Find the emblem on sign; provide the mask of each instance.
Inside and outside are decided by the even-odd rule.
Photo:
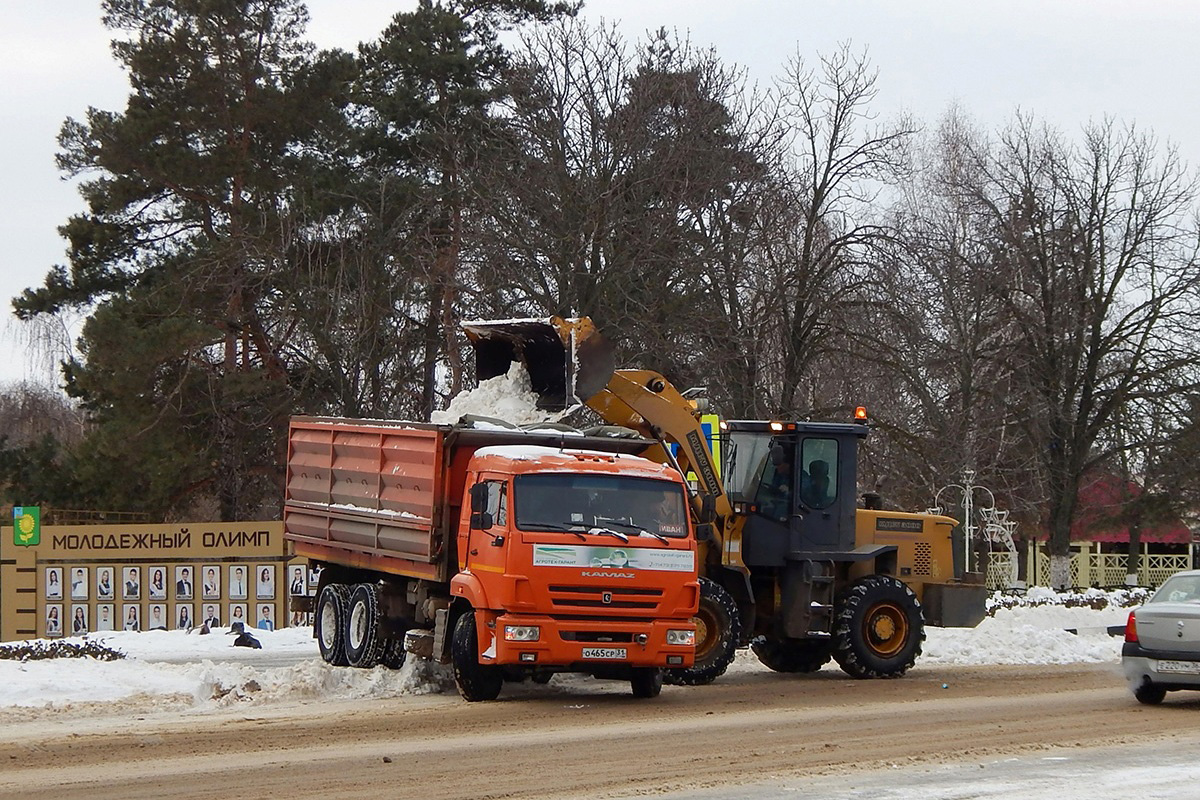
[[[611,604],[613,597],[612,591],[606,591],[602,593],[602,603],[607,604]]]

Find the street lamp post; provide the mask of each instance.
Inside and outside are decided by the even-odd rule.
[[[974,503],[973,498],[975,491],[980,490],[986,493],[990,501],[990,505],[980,509],[985,512],[994,512],[996,508],[994,494],[986,487],[975,483],[976,472],[972,469],[964,469],[962,473],[962,484],[950,484],[942,487],[935,495],[935,503],[930,513],[942,513],[940,498],[943,492],[949,490],[957,490],[962,496],[962,505],[964,513],[963,525],[964,529],[964,572],[971,572],[971,546],[974,536],[975,526],[973,518]]]

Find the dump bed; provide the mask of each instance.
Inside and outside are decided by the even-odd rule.
[[[285,538],[292,542],[297,555],[321,561],[432,580],[449,580],[455,560],[452,548],[462,499],[468,461],[478,447],[519,443],[638,454],[655,443],[642,439],[602,437],[552,430],[521,431],[490,427],[465,427],[408,422],[294,416],[290,425],[284,511]]]

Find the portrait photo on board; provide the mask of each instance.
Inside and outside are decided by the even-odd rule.
[[[167,612],[165,604],[157,603],[149,605],[149,616],[145,626],[149,630],[167,630]]]
[[[274,604],[258,604],[257,609],[257,619],[255,627],[262,630],[271,631],[275,629],[274,616]]]
[[[114,619],[115,609],[113,604],[109,603],[98,604],[96,608],[96,614],[95,631],[110,631],[114,630]]]
[[[238,599],[243,600],[248,597],[248,593],[249,579],[247,566],[242,564],[236,564],[229,567],[229,581],[228,594],[230,599]]]
[[[122,597],[126,600],[136,600],[140,599],[140,567],[125,567],[122,572],[123,580],[123,586]]]
[[[321,568],[317,567],[317,568],[308,570],[308,580],[310,589],[315,590],[319,584]]]
[[[167,567],[163,565],[154,565],[147,568],[148,584],[148,597],[152,600],[165,600],[167,596]]]
[[[201,624],[206,625],[211,629],[221,626],[217,604],[213,603],[206,603],[203,607],[203,615],[201,619]]]
[[[231,627],[236,624],[241,624],[246,627],[246,613],[247,607],[245,603],[229,603],[229,621]]]
[[[60,600],[63,598],[62,583],[62,567],[49,567],[45,569],[45,597],[49,600]]]
[[[293,566],[289,568],[291,576],[289,583],[289,595],[294,596],[305,596],[307,593],[307,587],[305,575],[306,568],[303,566]]]
[[[80,635],[88,633],[89,629],[88,622],[88,606],[85,604],[74,604],[72,607],[72,616],[71,631],[72,635]]]
[[[181,600],[189,600],[193,598],[194,582],[194,574],[192,568],[186,564],[175,568],[175,598]]]
[[[74,600],[85,600],[89,598],[88,569],[85,567],[75,567],[70,570],[71,580],[71,598]]]
[[[192,604],[176,604],[176,623],[175,627],[180,630],[189,630],[193,627]]]
[[[259,599],[272,599],[275,595],[274,579],[275,571],[274,565],[260,565],[255,566],[256,590],[256,597]]]
[[[114,599],[114,586],[113,567],[96,567],[96,600],[110,600]]]
[[[50,637],[57,637],[62,635],[62,606],[59,604],[48,604],[45,610],[45,636]]]
[[[203,599],[210,600],[216,600],[220,599],[221,588],[219,567],[210,565],[203,567],[203,581],[202,585]]]
[[[140,606],[137,604],[124,604],[122,607],[122,618],[123,622],[122,627],[124,631],[141,631],[140,610]]]

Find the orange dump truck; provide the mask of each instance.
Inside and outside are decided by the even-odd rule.
[[[416,423],[305,417],[292,419],[289,437],[284,525],[295,552],[319,569],[313,629],[323,658],[332,665],[400,667],[407,653],[452,663],[458,689],[466,700],[494,700],[506,680],[545,682],[557,671],[630,681],[635,697],[657,696],[664,670],[693,664],[696,614],[699,600],[695,538],[685,503],[685,485],[677,470],[637,455],[657,443],[648,440],[551,429],[524,431],[476,420],[453,426]]]

